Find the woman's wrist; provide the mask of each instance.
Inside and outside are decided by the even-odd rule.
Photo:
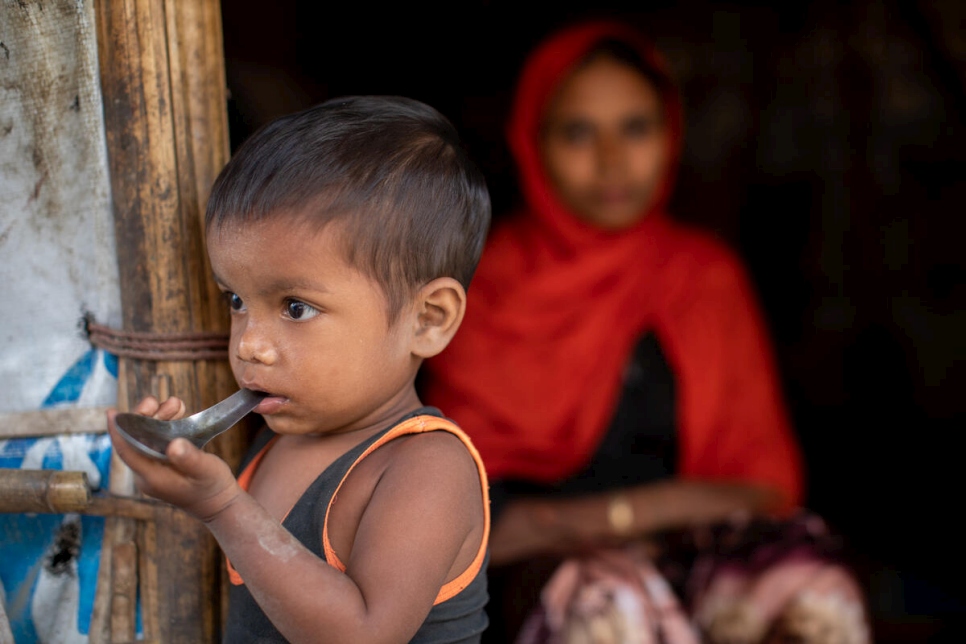
[[[622,489],[606,493],[569,498],[541,499],[532,498],[515,503],[511,515],[519,515],[513,519],[530,524],[526,531],[534,541],[533,547],[537,550],[562,548],[566,550],[599,544],[623,542],[645,536],[650,530],[648,523],[654,519],[651,512],[641,513],[641,499],[637,498],[636,490]],[[655,491],[654,502],[661,502],[663,495]]]
[[[579,547],[609,542],[622,538],[631,533],[633,525],[633,511],[626,502],[626,496],[622,495],[615,501],[613,495],[593,495],[552,501],[545,504],[550,508],[545,516],[547,533],[556,535],[556,541]],[[615,530],[615,525],[612,520],[616,521],[621,530]]]
[[[626,538],[635,534],[636,530],[636,518],[634,508],[627,494],[622,491],[618,491],[609,495],[607,503],[607,524],[611,536],[618,538]]]

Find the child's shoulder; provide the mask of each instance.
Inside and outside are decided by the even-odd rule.
[[[390,502],[418,513],[428,521],[449,520],[452,526],[477,524],[488,502],[488,483],[483,463],[468,437],[451,421],[433,416],[420,416],[396,427],[385,436],[386,441],[368,456],[362,488],[372,485],[370,498],[395,499]]]
[[[459,572],[472,561],[485,537],[488,496],[486,474],[478,455],[458,427],[436,418],[426,418],[423,426],[417,418],[407,427],[396,426],[374,443],[356,463],[338,494],[341,501],[333,506],[331,538],[335,552],[351,552],[357,545],[356,529],[345,529],[346,525],[353,525],[365,513],[380,525],[380,531],[394,534],[394,538],[425,547],[462,552],[455,566]]]
[[[462,468],[467,467],[475,470],[476,464],[465,440],[457,433],[444,430],[437,430],[402,436],[386,445],[393,451],[392,456],[395,460],[417,466],[424,465],[444,469],[450,465],[458,465]]]
[[[431,480],[439,482],[462,479],[478,487],[480,475],[485,476],[482,463],[469,438],[453,422],[441,417],[426,415],[420,415],[396,426],[383,437],[378,451],[386,467],[391,467],[408,477],[416,479],[431,473]]]

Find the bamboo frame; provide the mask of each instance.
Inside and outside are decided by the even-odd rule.
[[[153,520],[159,508],[167,507],[161,503],[147,498],[117,496],[109,494],[94,494],[85,473],[77,471],[49,470],[29,470],[0,468],[0,490],[4,491],[0,499],[0,513],[51,513],[55,514],[74,513],[93,516],[125,517],[140,520]]]
[[[228,157],[229,146],[219,0],[93,0],[116,235],[124,330],[154,332],[227,332],[228,323],[204,253],[203,209],[210,185]],[[83,473],[54,471],[2,471],[3,512],[70,512],[106,516],[101,562],[89,637],[91,644],[135,641],[135,599],[140,595],[144,642],[213,642],[219,640],[226,601],[224,563],[212,538],[200,524],[173,507],[136,497],[130,471],[113,455],[108,494],[93,495]],[[191,411],[207,407],[238,389],[226,361],[162,362],[120,359],[118,379],[118,409],[129,410],[142,396],[177,394]],[[45,410],[0,416],[11,437],[104,432],[106,408]],[[220,435],[208,448],[236,468],[247,444],[247,434],[236,431]],[[6,638],[10,626],[0,614],[0,641]]]
[[[124,330],[163,333],[199,331],[227,332],[227,320],[204,251],[202,211],[210,186],[229,154],[220,6],[218,0],[95,0],[101,80],[115,222]],[[147,522],[118,517],[107,520],[90,639],[91,643],[133,641],[134,607],[132,588],[140,589],[144,640],[167,642],[211,642],[219,640],[223,616],[225,579],[223,559],[205,528],[177,509],[158,505]],[[182,398],[190,412],[206,408],[237,389],[226,361],[166,362],[120,359],[118,408],[127,411],[145,394],[166,396],[169,391]],[[236,467],[248,440],[238,431],[221,435],[208,448]],[[130,474],[116,458],[112,462],[111,494],[131,494]]]

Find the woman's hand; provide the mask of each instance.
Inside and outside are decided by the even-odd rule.
[[[108,415],[108,427],[113,446],[117,454],[133,471],[137,488],[147,495],[179,507],[203,522],[209,521],[237,498],[241,491],[227,463],[214,455],[200,450],[184,438],[179,438],[170,443],[166,451],[167,463],[142,454],[118,434],[115,423],[116,410],[109,410]],[[161,420],[174,420],[183,417],[186,411],[183,401],[172,396],[162,403],[150,396],[145,398],[134,408],[133,412]]]
[[[490,542],[491,546],[491,560],[495,566],[535,555],[565,555],[580,552],[597,543],[601,537],[604,509],[598,507],[592,498],[581,499],[551,500],[533,498],[523,498],[509,502],[493,526]]]
[[[520,499],[509,502],[493,526],[490,539],[491,559],[494,565],[512,562],[537,553],[546,553],[553,545],[554,539],[547,532],[547,527],[554,523],[553,511],[549,504],[536,500]]]

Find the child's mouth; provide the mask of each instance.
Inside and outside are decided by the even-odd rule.
[[[265,394],[265,398],[255,407],[254,412],[262,415],[271,414],[277,412],[288,400],[286,397],[277,395],[261,390],[256,390]]]

